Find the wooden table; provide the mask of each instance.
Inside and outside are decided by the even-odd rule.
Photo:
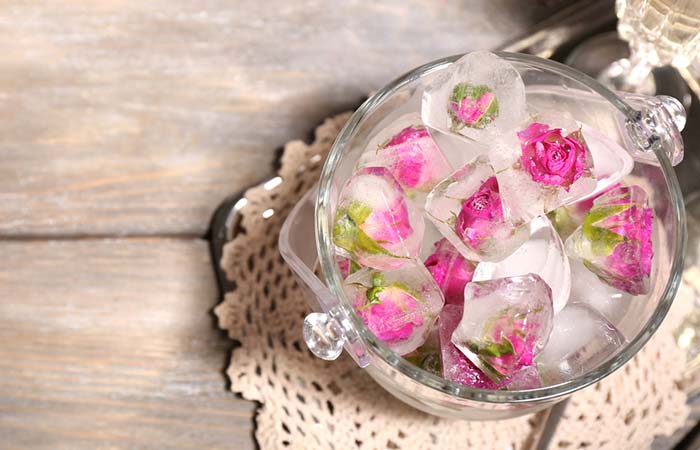
[[[127,448],[253,448],[254,404],[230,394],[223,371],[232,345],[217,328],[210,309],[219,301],[206,236],[210,216],[222,198],[271,175],[277,151],[286,141],[305,137],[324,117],[355,106],[367,94],[412,67],[438,57],[476,48],[490,48],[518,35],[563,2],[545,1],[526,11],[519,0],[341,2],[76,0],[38,4],[13,0],[0,3],[0,219],[0,448],[66,449]]]

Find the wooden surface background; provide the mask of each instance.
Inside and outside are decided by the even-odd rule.
[[[0,346],[0,449],[214,448],[253,449],[254,405],[229,393],[223,372],[231,345],[216,328],[210,310],[219,301],[205,235],[212,212],[223,198],[271,175],[276,152],[286,141],[305,137],[324,117],[356,105],[367,94],[412,67],[436,58],[476,48],[492,48],[527,31],[534,23],[560,7],[563,1],[523,2],[516,0],[338,2],[288,1],[83,0],[34,2],[0,1]]]

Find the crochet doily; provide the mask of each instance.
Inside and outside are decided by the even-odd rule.
[[[503,421],[481,422],[454,421],[437,418],[415,410],[394,398],[380,387],[346,355],[333,362],[321,361],[308,351],[302,339],[302,322],[309,310],[304,293],[278,252],[277,241],[280,228],[287,214],[301,196],[317,181],[325,157],[341,127],[349,117],[347,113],[328,119],[316,129],[314,141],[310,144],[295,140],[285,146],[279,173],[281,184],[254,187],[246,192],[247,205],[242,210],[241,231],[225,247],[221,265],[236,287],[215,310],[221,328],[241,344],[233,352],[228,373],[233,391],[260,403],[256,419],[255,436],[262,450],[287,448],[311,450],[384,449],[531,449],[544,417],[544,413]],[[673,342],[671,320],[667,319],[663,327],[639,354],[623,368],[594,386],[572,396],[550,445],[551,449],[647,449],[656,435],[669,435],[683,424],[688,412],[685,395],[677,386],[685,355]]]

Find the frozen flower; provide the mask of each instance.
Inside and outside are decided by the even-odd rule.
[[[361,265],[382,269],[396,268],[404,264],[407,259],[417,256],[424,228],[424,223],[419,211],[407,202],[402,189],[385,167],[366,167],[361,169],[351,177],[341,193],[333,230],[333,240],[336,246],[344,252],[343,256],[351,258]]]
[[[472,280],[475,268],[475,264],[462,256],[447,239],[443,238],[435,244],[435,250],[425,261],[425,265],[433,277],[443,293],[446,303],[462,304],[464,299],[464,289],[467,283]]]
[[[474,86],[468,83],[461,83],[454,86],[450,99],[448,107],[448,111],[452,120],[452,127],[455,131],[465,127],[481,129],[490,123],[498,116],[499,108],[499,104],[495,95],[491,89],[484,85]]]
[[[551,128],[546,124],[534,122],[525,129],[518,133],[522,152],[520,161],[524,170],[528,172],[534,181],[542,184],[562,187],[568,191],[570,186],[584,174],[590,175],[592,164],[592,157],[580,129],[563,137],[561,128]]]
[[[464,241],[474,248],[478,248],[485,239],[489,238],[491,234],[491,229],[495,223],[501,223],[503,220],[503,210],[499,193],[498,183],[494,175],[484,182],[478,190],[463,202],[455,224],[457,235]]]
[[[595,200],[592,208],[585,217],[582,225],[567,239],[566,248],[570,256],[580,259],[586,267],[598,276],[601,280],[618,289],[633,295],[646,294],[649,289],[649,279],[653,254],[652,234],[653,228],[653,210],[648,207],[648,198],[646,192],[638,185],[628,187],[618,187],[609,191]]]

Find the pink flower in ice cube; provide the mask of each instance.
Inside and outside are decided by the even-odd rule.
[[[353,175],[341,193],[341,200],[337,210],[333,230],[333,241],[336,246],[361,265],[385,269],[400,267],[409,258],[417,255],[420,245],[420,238],[423,229],[422,220],[407,202],[402,188],[385,167],[364,167]],[[376,193],[373,189],[381,190]]]
[[[413,231],[411,226],[406,202],[404,198],[399,197],[386,209],[374,209],[360,227],[369,237],[379,243],[388,243],[393,244],[406,239]]]
[[[648,198],[646,193],[639,185],[612,189],[596,199],[593,206],[584,219],[582,227],[567,240],[567,251],[570,255],[581,259],[586,267],[593,272],[603,281],[616,288],[634,295],[644,294],[648,292],[653,254],[652,234],[653,228],[653,210],[648,207]]]
[[[433,277],[443,293],[446,303],[462,304],[464,300],[464,289],[467,283],[471,281],[473,277],[475,268],[475,264],[462,256],[452,245],[448,240],[443,238],[435,244],[435,250],[425,261],[425,265]]]
[[[492,234],[491,229],[495,223],[502,222],[504,218],[498,183],[496,177],[492,176],[485,181],[478,190],[463,202],[455,224],[455,230],[458,236],[472,247],[476,249],[480,247],[484,240]]]
[[[490,341],[494,344],[480,349],[477,353],[487,358],[490,365],[499,373],[508,375],[513,373],[522,367],[532,365],[534,360],[537,337],[536,333],[531,332],[536,325],[527,321],[517,313],[507,310],[501,313],[500,319],[495,321],[490,331]]]
[[[438,182],[448,176],[451,169],[437,145],[426,128],[422,125],[414,125],[405,128],[395,135],[379,148],[378,152],[388,161],[390,170],[395,179],[406,189],[413,189],[426,192],[431,190]]]
[[[453,126],[453,130],[457,130],[465,126],[478,129],[483,128],[490,123],[497,117],[499,110],[499,104],[497,98],[490,88],[484,85],[473,86],[467,83],[460,83],[455,86],[451,95],[448,107],[448,111],[452,119]]]
[[[518,133],[522,152],[520,161],[524,170],[528,172],[534,181],[542,184],[562,187],[568,191],[570,186],[584,174],[590,174],[592,166],[592,157],[583,136],[579,130],[563,136],[561,128],[551,128],[545,124],[534,122]]]
[[[407,339],[412,335],[414,328],[422,326],[425,320],[420,309],[420,301],[406,287],[398,283],[383,285],[383,276],[378,273],[372,278],[373,286],[366,291],[366,299],[362,299],[363,303],[354,305],[358,315],[369,329],[381,340],[389,343]]]

